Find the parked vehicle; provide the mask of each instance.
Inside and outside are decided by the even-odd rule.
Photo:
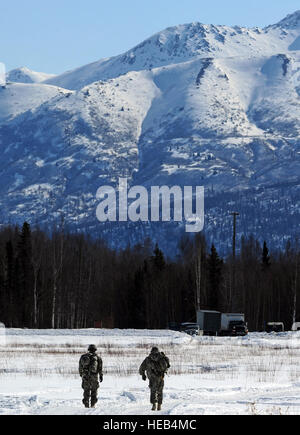
[[[197,323],[182,323],[180,326],[180,330],[183,332],[187,333],[189,335],[193,336],[197,336],[201,334],[199,326]]]
[[[283,332],[285,331],[284,324],[281,322],[268,322],[265,329],[267,333],[276,332],[276,333]]]
[[[221,329],[219,335],[228,336],[244,336],[248,334],[248,328],[246,323],[245,322],[245,316],[244,314],[234,313],[222,313],[221,320]]]
[[[294,323],[292,327],[292,331],[300,331],[300,322],[295,322],[297,323]]]

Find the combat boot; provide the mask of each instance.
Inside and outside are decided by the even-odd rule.
[[[156,403],[154,403],[152,409],[152,411],[156,411]]]
[[[91,408],[96,408],[96,406],[98,402],[98,400],[92,400],[91,403]]]
[[[157,411],[161,411],[162,409],[162,405],[160,404],[158,404]]]

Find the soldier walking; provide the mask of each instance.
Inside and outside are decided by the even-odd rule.
[[[150,401],[153,406],[151,411],[161,411],[162,407],[163,399],[164,377],[170,367],[169,360],[164,353],[159,351],[158,347],[153,347],[149,356],[145,359],[140,367],[139,372],[145,382],[148,376],[149,382],[149,386],[151,393],[150,397]]]
[[[97,355],[97,349],[95,345],[90,345],[88,349],[88,353],[81,356],[79,363],[79,373],[82,379],[82,387],[84,391],[84,395],[83,402],[86,408],[95,408],[98,399],[99,379],[102,384],[103,380],[103,374],[102,370],[103,366],[101,357]]]

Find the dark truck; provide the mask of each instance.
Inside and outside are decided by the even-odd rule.
[[[244,314],[232,313],[223,313],[221,319],[221,330],[219,335],[228,336],[244,336],[248,334],[248,328],[246,323],[245,322],[245,318]]]
[[[278,333],[283,332],[285,331],[284,324],[281,322],[268,322],[266,325],[265,329],[267,333],[271,333],[273,332]]]

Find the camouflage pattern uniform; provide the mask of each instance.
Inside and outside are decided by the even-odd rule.
[[[159,352],[158,348],[154,347],[151,352],[149,356],[145,359],[140,367],[139,372],[145,382],[148,376],[149,382],[149,386],[151,393],[150,397],[150,401],[153,406],[152,410],[156,410],[156,406],[158,403],[158,410],[161,410],[161,406],[163,402],[164,377],[168,368],[170,367],[169,359],[165,355],[163,352]]]
[[[83,403],[87,408],[94,407],[98,401],[99,378],[101,383],[103,380],[103,374],[102,369],[103,367],[102,360],[96,353],[97,349],[94,345],[90,345],[88,351],[88,353],[81,356],[79,364],[79,373],[82,378],[82,386],[84,393]],[[95,364],[93,368],[91,368],[91,364]]]

